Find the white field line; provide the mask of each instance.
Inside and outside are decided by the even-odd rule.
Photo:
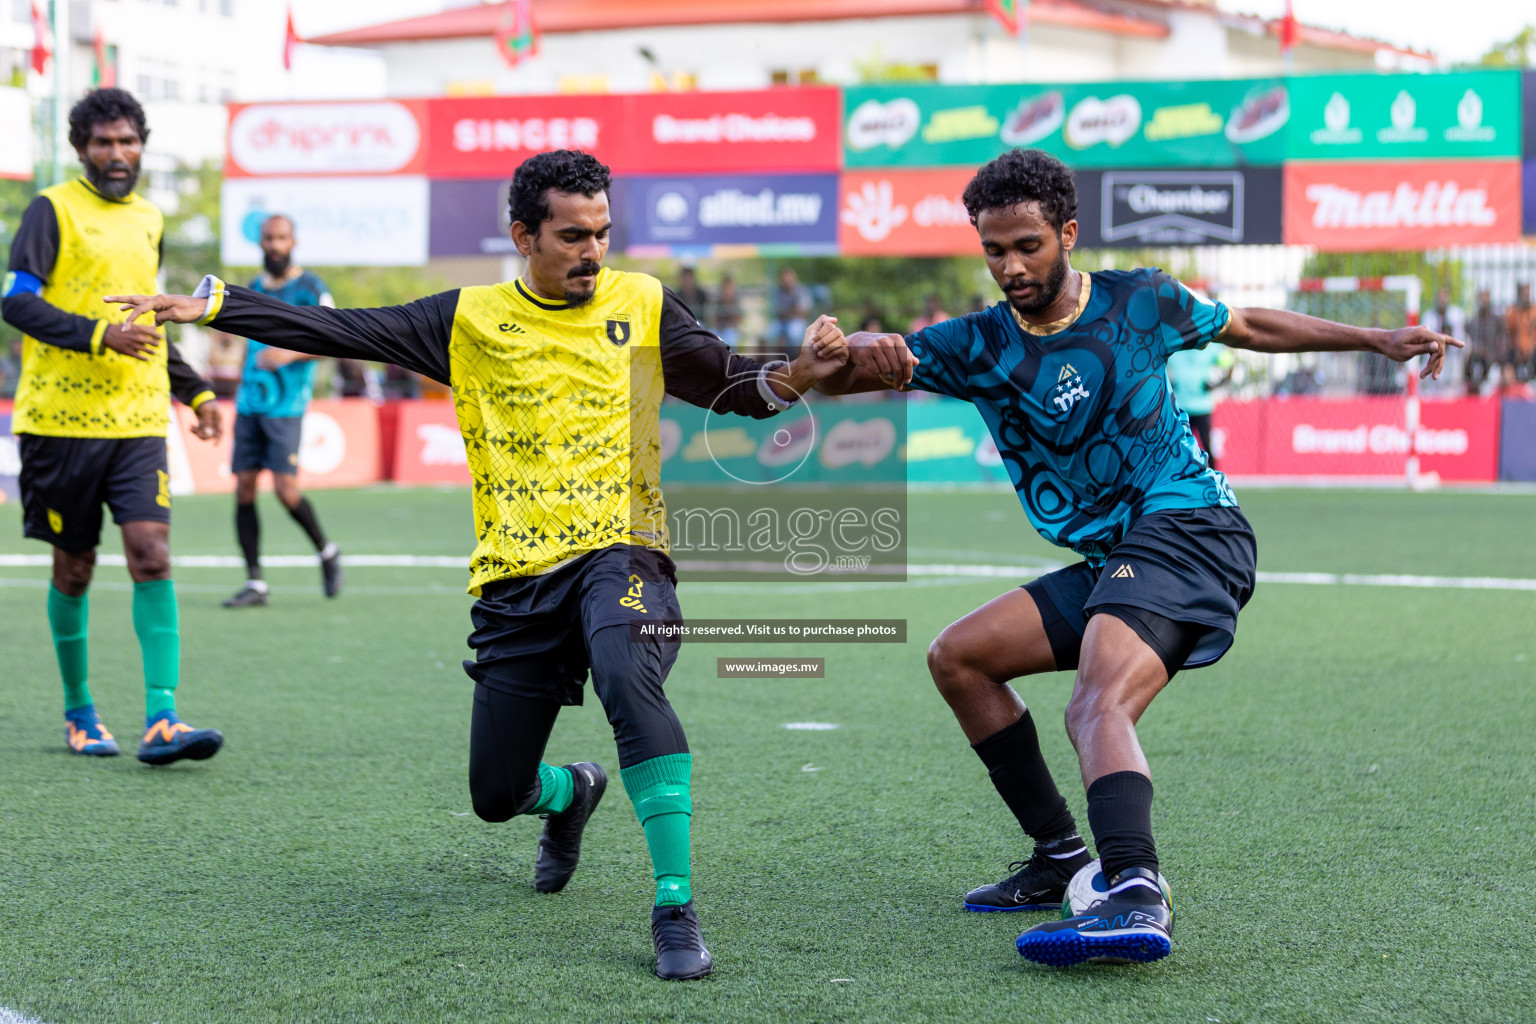
[[[17,1012],[4,1007],[0,1005],[0,1024],[42,1024],[37,1019],[25,1016]]]
[[[1259,583],[1336,586],[1373,586],[1398,588],[1518,591],[1536,592],[1536,579],[1495,577],[1469,577],[1409,574],[1381,574],[1259,571],[1256,576]],[[919,563],[915,564],[870,567],[885,574],[898,575],[904,572],[914,582],[933,583],[979,579],[1029,579],[1063,566],[1049,562],[1033,566],[954,563]],[[347,567],[467,569],[468,559],[462,556],[437,556],[366,554],[342,556]],[[902,586],[900,582],[850,579],[834,582],[786,583],[782,582],[690,583],[690,588],[787,587],[806,592]],[[177,569],[242,569],[245,563],[237,556],[194,555],[172,557]],[[0,554],[0,568],[48,568],[53,562],[50,554]],[[689,571],[725,569],[775,571],[781,567],[776,564],[752,562],[733,565],[683,562],[680,566],[685,575]],[[317,561],[314,555],[283,555],[263,557],[263,566],[271,568],[315,568]],[[457,592],[455,587],[406,587],[347,588],[354,593],[394,593]],[[104,554],[97,559],[100,566],[125,566],[122,554]],[[17,578],[0,578],[0,585],[27,585],[41,581]]]

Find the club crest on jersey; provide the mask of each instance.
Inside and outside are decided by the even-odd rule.
[[[622,347],[630,340],[631,334],[630,317],[626,314],[615,314],[606,320],[606,332],[608,340],[616,346]]]
[[[1079,401],[1091,397],[1082,375],[1068,362],[1059,371],[1056,384],[1048,394],[1046,402],[1047,407],[1062,415],[1069,413]]]

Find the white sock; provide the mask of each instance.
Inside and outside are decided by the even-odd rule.
[[[246,588],[265,594],[268,592],[268,585],[264,580],[258,579],[248,579],[246,582]]]
[[[322,561],[336,556],[338,552],[337,544],[333,541],[329,541],[319,553],[319,557]]]

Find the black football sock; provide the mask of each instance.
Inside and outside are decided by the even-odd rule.
[[[1019,720],[975,744],[973,748],[988,769],[993,784],[1026,833],[1042,845],[1076,835],[1076,824],[1065,800],[1057,788],[1045,763],[1030,712],[1026,709]]]
[[[317,551],[323,550],[327,544],[325,536],[312,507],[306,497],[301,497],[298,503],[288,509],[292,517],[306,533],[314,545]]]
[[[1090,785],[1087,792],[1089,821],[1102,864],[1103,876],[1111,883],[1122,872],[1131,868],[1145,868],[1156,874],[1159,866],[1151,825],[1153,786],[1149,778],[1135,771],[1121,771],[1101,777]],[[1162,898],[1155,883],[1143,881],[1115,894],[1126,899],[1151,901]]]
[[[237,503],[236,518],[237,536],[247,567],[247,579],[253,581],[263,579],[259,559],[259,521],[255,503]]]

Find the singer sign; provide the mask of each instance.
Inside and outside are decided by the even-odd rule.
[[[1517,242],[1520,228],[1520,168],[1517,160],[1413,162],[1409,163],[1303,163],[1286,165],[1284,191],[1285,242],[1338,251],[1421,249],[1457,245]]]

